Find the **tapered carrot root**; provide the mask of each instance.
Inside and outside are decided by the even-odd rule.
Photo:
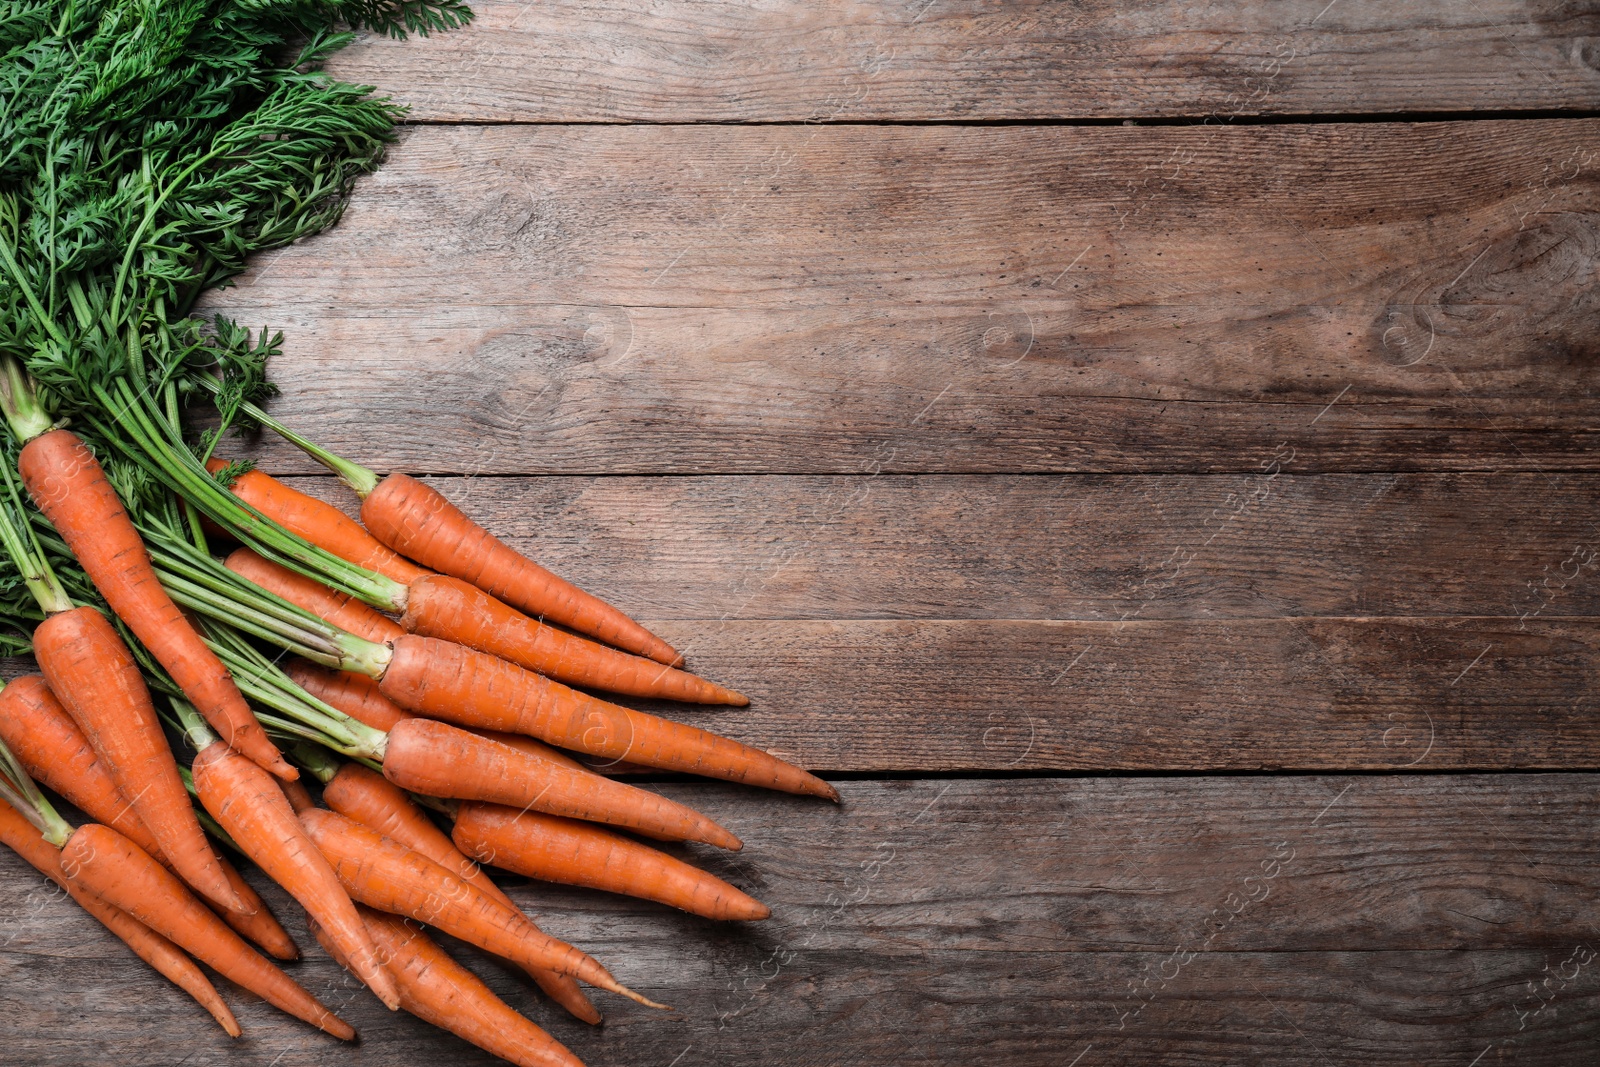
[[[157,659],[196,708],[230,745],[276,775],[291,779],[297,774],[268,738],[227,671],[164,590],[154,572],[144,545],[109,481],[87,446],[72,432],[57,428],[32,439],[20,451],[19,468],[24,482],[39,507],[61,535],[109,605]]]
[[[54,790],[95,821],[112,827],[171,870],[172,866],[155,839],[122,796],[106,766],[40,676],[30,675],[15,679],[0,692],[0,737],[35,780]],[[298,959],[299,949],[257,894],[220,853],[214,856],[233,890],[255,911],[248,915],[224,910],[221,917],[235,930],[280,960]]]
[[[640,789],[543,758],[433,720],[418,718],[400,722],[390,733],[383,766],[385,777],[403,788],[425,795],[492,802],[651,832],[677,840],[695,840],[734,850],[742,847],[740,840],[711,820],[685,806]]]
[[[50,688],[82,730],[138,816],[185,882],[225,909],[248,913],[249,907],[229,883],[201,829],[177,771],[176,764],[135,661],[107,619],[92,608],[83,607],[51,616],[34,631],[34,652]]]
[[[324,786],[323,799],[331,809],[419,853],[462,878],[508,908],[520,910],[480,868],[457,849],[449,837],[441,831],[403,790],[364,766],[352,763],[344,765]],[[573,978],[541,968],[527,968],[528,975],[550,996],[575,1016],[592,1024],[600,1023],[601,1017]]]
[[[360,566],[405,584],[428,572],[382,544],[358,523],[333,506],[296,490],[256,469],[234,478],[230,490],[260,512],[306,540]],[[224,461],[213,458],[207,462],[207,469],[214,474],[226,466]]]
[[[562,682],[631,695],[710,704],[748,705],[748,698],[689,673],[579,637],[533,619],[470,584],[445,575],[424,574],[408,585],[406,610],[400,624],[344,594],[242,548],[229,555],[226,566],[252,582],[353,634],[380,643],[391,641],[406,632],[457,642],[508,660]]]
[[[401,721],[414,717],[382,694],[377,682],[363,675],[329,669],[296,658],[288,660],[283,666],[286,673],[311,695],[375,729],[387,731]]]
[[[352,1040],[356,1031],[299,985],[257,953],[201,904],[178,880],[114,829],[90,823],[75,831],[61,850],[61,870],[70,880],[101,899],[129,913],[229,979],[258,994],[274,1006],[340,1039]]]
[[[587,823],[498,805],[471,803],[461,804],[451,839],[462,851],[476,860],[537,879],[592,888],[652,900],[709,918],[720,920],[759,920],[769,917],[771,909],[726,882],[648,846]]]
[[[605,758],[837,800],[837,792],[824,781],[768,753],[709,732],[599,700],[493,656],[449,642],[407,635],[393,640],[393,656],[379,683],[382,693],[407,710],[466,726],[528,734],[560,747]]]
[[[403,474],[391,474],[362,502],[361,522],[379,541],[430,569],[462,579],[533,616],[542,617],[624,649],[671,666],[681,665],[682,658],[674,649],[614,607],[586,593],[515,552],[469,518],[430,486]]]
[[[449,956],[419,928],[404,919],[363,907],[360,913],[400,987],[403,1007],[410,1013],[520,1067],[583,1067],[582,1062],[552,1037],[497,998],[481,980]],[[344,964],[335,942],[313,924],[313,933],[339,963]]]
[[[239,1037],[241,1031],[234,1015],[202,971],[180,948],[127,913],[101,900],[67,878],[61,869],[59,851],[43,839],[36,828],[6,802],[0,800],[0,839],[53,882],[62,887],[81,906],[115,934],[143,960],[187,993],[209,1012],[230,1036]]]
[[[193,763],[195,787],[204,806],[273,880],[284,887],[342,946],[354,969],[379,998],[393,1010],[399,1008],[399,993],[392,978],[385,972],[340,880],[308,836],[288,799],[272,777],[219,741],[202,750]]]
[[[708,704],[748,705],[748,698],[701,678],[650,659],[613,649],[542,623],[462,580],[443,575],[427,575],[411,583],[402,626],[414,634],[457,642],[494,655],[570,685],[601,689],[622,694]]]
[[[588,983],[651,1006],[659,1007],[618,983],[598,962],[571,946],[541,932],[519,912],[502,905],[440,865],[373,830],[332,812],[313,808],[300,816],[310,835],[333,866],[353,898],[373,908],[422,921],[478,947],[528,967],[545,968],[572,975]]]

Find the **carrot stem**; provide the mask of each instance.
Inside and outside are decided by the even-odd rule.
[[[253,403],[244,400],[238,409],[255,421],[267,427],[326,467],[363,499],[375,489],[379,481],[377,474],[369,469],[335,454],[296,432]],[[199,383],[215,393],[221,390],[221,382],[210,376],[199,376]]]
[[[55,810],[4,742],[0,740],[0,798],[12,806],[39,830],[44,839],[59,849],[73,833],[73,828]]]
[[[104,434],[133,460],[180,496],[190,501],[208,517],[264,556],[309,576],[330,583],[368,603],[385,610],[404,610],[406,587],[383,576],[354,565],[294,535],[221,487],[187,449],[174,445],[145,408],[146,401],[124,380],[113,384],[119,395],[113,396],[102,384],[93,387],[102,409],[123,433]]]

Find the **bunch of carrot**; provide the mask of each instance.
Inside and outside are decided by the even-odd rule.
[[[744,706],[744,696],[688,672],[678,651],[619,610],[548,572],[482,528],[430,485],[402,474],[379,476],[293,432],[259,408],[272,341],[219,320],[209,331],[188,315],[198,294],[241,270],[248,255],[331,225],[354,176],[377,164],[399,110],[313,69],[349,36],[333,24],[359,21],[395,32],[448,28],[470,16],[456,1],[189,0],[164,6],[133,0],[39,1],[0,27],[0,124],[17,134],[0,158],[0,549],[0,614],[13,631],[0,644],[30,649],[40,670],[0,688],[0,837],[238,1036],[240,1027],[196,960],[308,1023],[345,1040],[355,1032],[276,965],[299,956],[295,942],[216,844],[245,855],[303,907],[317,940],[377,996],[517,1064],[572,1064],[578,1060],[443,953],[421,928],[429,925],[511,961],[576,1018],[600,1021],[579,981],[657,1008],[588,955],[540,930],[477,865],[651,900],[717,920],[762,920],[769,909],[733,886],[627,834],[740,849],[739,838],[701,813],[580,763],[687,773],[836,800],[832,786],[767,752],[596,694]],[[234,422],[266,426],[328,466],[361,498],[360,520],[213,451]],[[197,435],[184,414],[208,399],[222,426]],[[76,807],[87,821],[72,827],[36,782]]]

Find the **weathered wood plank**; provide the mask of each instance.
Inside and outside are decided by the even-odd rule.
[[[775,121],[948,120],[1155,116],[1231,117],[1257,114],[1575,108],[1600,106],[1600,81],[1590,39],[1600,34],[1600,17],[1584,5],[1494,0],[1468,7],[1419,3],[1256,2],[1219,8],[1169,1],[1154,4],[1010,2],[999,6],[963,0],[921,0],[816,6],[791,0],[756,4],[619,0],[598,4],[481,0],[474,27],[417,43],[368,38],[336,59],[332,69],[347,78],[376,84],[414,104],[423,121]]]
[[[749,709],[705,709],[663,704],[654,709],[778,752],[805,766],[834,771],[1085,770],[1588,768],[1600,766],[1600,718],[1594,711],[1600,620],[1513,618],[1145,620],[1133,617],[1123,622],[955,621],[663,621],[651,625],[689,657],[691,668],[751,696]]]
[[[1600,615],[1600,476],[1584,474],[1439,474],[1295,475],[1292,459],[1278,470],[1233,475],[1045,476],[482,477],[433,479],[433,484],[515,548],[636,616],[658,619],[1073,619],[1096,620],[1332,615]],[[299,488],[355,512],[356,497],[330,477],[289,479]]]
[[[1592,326],[1600,233],[1599,120],[1217,128],[451,127],[414,129],[333,232],[271,257],[211,306],[290,330],[277,410],[333,447],[384,469],[492,473],[1258,470],[1292,451],[1296,470],[1594,468],[1597,366]],[[275,450],[274,462],[310,467]]]
[[[1404,777],[848,783],[840,810],[711,786],[666,789],[745,832],[747,851],[713,865],[774,903],[774,919],[747,929],[726,928],[619,898],[512,883],[510,891],[552,930],[594,952],[630,984],[679,1008],[660,1016],[607,997],[608,1024],[599,1032],[554,1017],[516,978],[471,953],[461,953],[494,987],[594,1064],[923,1063],[1115,1064],[1153,1057],[1172,1063],[1466,1064],[1490,1047],[1484,1062],[1574,1064],[1594,1047],[1600,1004],[1592,910],[1600,866],[1589,845],[1600,802],[1595,775],[1408,776]],[[312,946],[294,973],[364,1030],[363,1046],[348,1051],[238,995],[247,1040],[230,1045],[209,1023],[7,854],[0,857],[0,1007],[9,1017],[7,1058],[33,1065],[216,1063],[293,1067],[349,1057],[369,1065],[492,1062],[415,1020],[388,1014]],[[285,917],[297,914],[273,886],[265,893]]]

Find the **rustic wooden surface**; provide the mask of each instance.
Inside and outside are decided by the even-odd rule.
[[[1209,1063],[1465,1064],[1488,1047],[1483,1063],[1586,1063],[1600,1034],[1600,940],[1593,931],[1593,893],[1600,867],[1591,845],[1600,799],[1594,775],[1534,775],[844,782],[844,808],[800,800],[752,804],[748,794],[715,785],[666,787],[747,836],[747,854],[731,860],[693,852],[714,870],[772,901],[773,920],[737,929],[598,894],[508,885],[545,926],[614,962],[619,979],[680,1009],[666,1016],[603,996],[608,1021],[599,1032],[556,1017],[515,976],[470,952],[461,953],[494,987],[595,1063],[874,1064],[887,1062],[1060,1064]],[[233,1045],[115,944],[94,934],[72,904],[14,875],[0,911],[0,1011],[31,1023],[7,1042],[8,1063],[168,1065],[179,1042],[194,1061],[284,1067],[333,1063],[491,1063],[451,1037],[386,1012],[312,945],[294,973],[364,1030],[364,1045],[348,1052],[275,1018],[260,1004],[238,996],[249,1037]],[[289,910],[282,893],[256,878],[275,906]]]
[[[506,969],[452,945],[494,987],[594,1064],[1267,1064],[1590,1065],[1600,1041],[1600,862],[1592,845],[1600,803],[1600,473],[1595,464],[1600,161],[1600,15],[1587,3],[966,4],[495,3],[470,30],[421,43],[362,39],[335,67],[415,103],[415,124],[333,233],[267,258],[210,307],[288,331],[277,412],[377,469],[420,471],[514,544],[624,607],[688,650],[694,667],[753,695],[751,709],[663,709],[790,756],[838,778],[843,806],[674,780],[648,783],[721,819],[748,842],[740,856],[679,851],[773,904],[771,922],[731,929],[615,897],[505,881],[542,921],[678,1012],[663,1017],[607,997],[600,1031],[558,1017]],[[312,944],[294,973],[362,1028],[363,1044],[342,1050],[241,994],[232,997],[250,1036],[235,1044],[13,858],[0,856],[0,1062],[26,1064],[479,1064],[488,1058],[414,1020],[384,1012]],[[344,491],[294,453],[267,443],[235,447],[345,507]],[[251,871],[281,915],[298,912]]]
[[[216,303],[248,323],[271,321],[299,337],[281,363],[281,412],[374,464],[449,473],[809,473],[1228,470],[1594,469],[1595,267],[1600,237],[1600,119],[1222,127],[418,127],[371,180],[337,231],[272,256]],[[275,449],[277,468],[309,470],[306,461]]]
[[[606,2],[483,0],[475,27],[423,43],[374,40],[339,57],[332,68],[349,79],[392,87],[414,104],[422,121],[613,122],[948,120],[1199,117],[1220,121],[1255,115],[1593,108],[1600,89],[1594,8],[1572,0],[1487,0],[1469,5],[1346,0],[1261,0],[1217,6],[1169,0],[1154,3],[939,0],[886,0],[820,5],[796,1],[612,0]]]

